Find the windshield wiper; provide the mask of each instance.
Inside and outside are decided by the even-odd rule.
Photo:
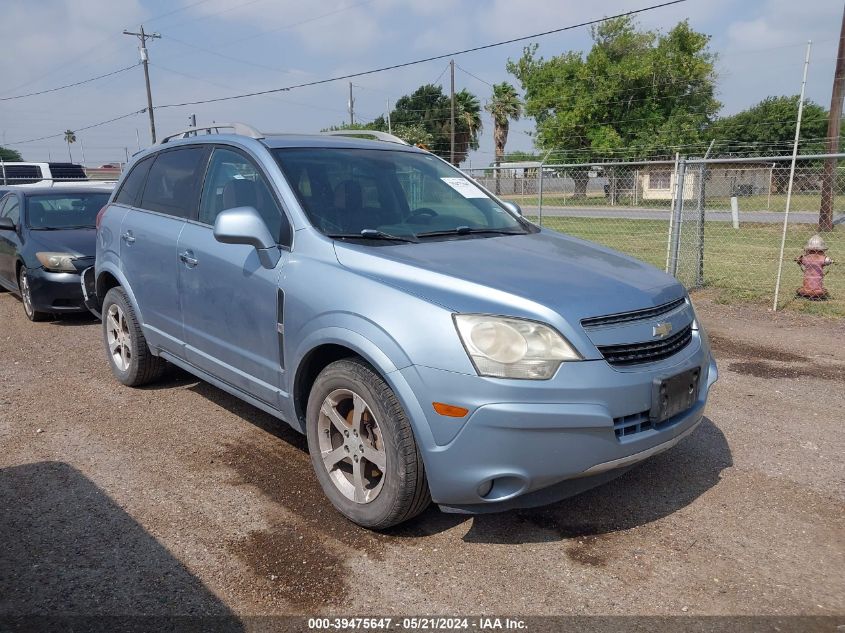
[[[508,235],[522,235],[526,232],[502,229],[488,228],[475,228],[467,226],[459,226],[453,229],[450,229],[417,233],[415,237],[430,237],[454,235],[485,234]]]
[[[337,233],[327,234],[328,237],[338,239],[369,239],[406,242],[411,243],[417,243],[418,241],[415,237],[407,236],[399,236],[391,234],[375,229],[364,229],[359,233]]]

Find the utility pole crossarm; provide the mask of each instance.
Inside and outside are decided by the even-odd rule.
[[[161,39],[160,33],[146,33],[142,24],[137,32],[132,32],[124,29],[123,34],[137,37],[140,42],[139,50],[144,71],[147,100],[147,111],[149,116],[151,139],[152,143],[156,144],[156,136],[154,114],[149,74],[149,57],[145,42],[149,39]]]

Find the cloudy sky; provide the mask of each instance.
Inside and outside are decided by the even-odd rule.
[[[0,99],[43,90],[117,70],[138,61],[137,40],[121,33],[142,24],[163,36],[149,45],[154,103],[164,105],[286,86],[432,56],[570,25],[654,4],[655,0],[357,0],[54,0],[3,0]],[[806,96],[828,108],[843,0],[692,0],[640,15],[643,27],[667,29],[687,17],[694,28],[712,35],[712,49],[719,54],[719,98],[727,115],[747,107],[769,95],[798,94],[806,40],[814,41]],[[146,105],[141,66],[82,86],[37,96],[0,101],[0,142],[19,149],[27,160],[67,160],[68,150],[61,137],[19,144],[16,142],[80,128],[139,110]],[[347,120],[348,83],[343,81],[259,97],[197,106],[167,108],[155,112],[159,136],[186,126],[187,116],[195,112],[199,121],[245,121],[263,130],[309,132]],[[441,83],[448,92],[447,59],[353,79],[356,115],[367,121],[383,113],[388,103],[428,82]],[[147,114],[138,114],[79,133],[73,159],[93,165],[116,161],[150,143]],[[520,56],[524,42],[458,56],[455,83],[486,100],[492,83],[508,79],[505,60]],[[589,48],[589,30],[582,28],[536,39],[544,56]],[[488,164],[492,158],[492,124],[486,112],[480,150],[471,155],[472,165]],[[531,120],[513,124],[508,149],[531,150]]]

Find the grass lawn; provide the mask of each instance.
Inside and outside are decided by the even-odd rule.
[[[782,225],[745,223],[736,231],[727,223],[710,222],[705,225],[704,288],[718,301],[725,303],[747,301],[771,306],[776,280]],[[819,303],[795,297],[795,289],[801,285],[802,273],[793,259],[801,253],[804,243],[816,231],[813,225],[791,225],[787,233],[779,307],[829,317],[845,317],[845,226],[839,225],[836,230],[823,235],[829,248],[828,255],[838,263],[826,268],[825,285],[832,298]],[[544,227],[603,244],[643,260],[663,269],[666,263],[668,223],[660,220],[642,220],[544,217]],[[690,287],[695,282],[697,239],[692,226],[682,230],[678,277]]]

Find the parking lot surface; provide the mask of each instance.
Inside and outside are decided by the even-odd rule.
[[[602,487],[550,507],[477,517],[442,514],[434,507],[412,522],[381,535],[363,530],[339,517],[317,487],[302,437],[277,420],[180,371],[172,370],[161,383],[135,391],[113,380],[103,352],[99,323],[87,318],[67,318],[38,324],[25,320],[19,301],[7,293],[0,301],[0,614],[339,614],[343,615],[440,614],[845,614],[845,432],[845,323],[791,314],[772,314],[759,307],[727,307],[699,300],[698,311],[712,338],[721,373],[702,425],[687,440]]]

